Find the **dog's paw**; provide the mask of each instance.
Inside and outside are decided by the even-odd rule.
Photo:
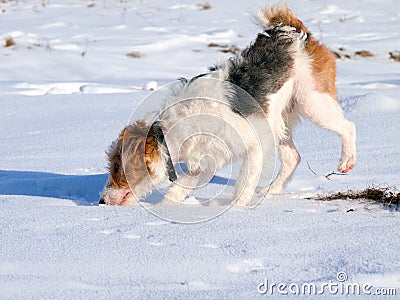
[[[162,202],[166,204],[181,203],[184,201],[188,193],[187,189],[182,188],[178,185],[173,185],[173,186],[169,188],[169,189],[164,196],[164,198]]]
[[[351,158],[347,158],[341,159],[341,161],[339,163],[338,170],[342,173],[346,173],[348,172],[355,167],[355,160],[354,156],[349,157]]]
[[[239,199],[235,202],[234,203],[235,206],[246,207],[248,205],[247,201],[244,201],[240,199]]]
[[[276,184],[275,182],[268,186],[264,187],[259,189],[257,192],[258,195],[263,196],[270,195],[274,195],[281,194],[281,193],[283,189],[282,185],[278,184]]]
[[[239,196],[235,196],[234,199],[234,204],[232,205],[239,206],[243,206],[241,207],[247,206],[249,205],[252,199],[253,194],[247,194],[247,196],[244,192],[243,194]]]

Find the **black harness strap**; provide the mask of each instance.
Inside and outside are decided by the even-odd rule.
[[[159,121],[155,121],[150,128],[150,132],[154,133],[154,137],[155,136],[157,141],[162,144],[165,150],[167,158],[167,163],[166,161],[167,167],[167,172],[169,180],[169,181],[173,182],[177,179],[177,175],[173,165],[172,159],[163,132],[162,127]]]

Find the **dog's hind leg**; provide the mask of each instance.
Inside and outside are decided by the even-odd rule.
[[[279,173],[277,177],[270,186],[262,188],[257,192],[262,195],[269,194],[280,194],[287,183],[289,181],[301,159],[299,154],[297,150],[294,145],[292,138],[291,130],[289,127],[288,133],[286,138],[279,141],[278,148],[279,154],[281,161],[281,168]]]
[[[302,114],[320,127],[336,132],[342,140],[342,150],[341,157],[338,168],[339,171],[345,173],[352,169],[355,165],[356,161],[356,129],[355,124],[344,118],[342,110],[336,101],[328,94],[312,91],[305,96],[298,100]]]
[[[263,153],[261,145],[257,144],[252,144],[248,149],[243,161],[237,181],[235,189],[234,199],[235,203],[233,204],[240,206],[244,206],[249,205],[251,201],[260,178],[263,166]]]
[[[300,161],[300,157],[293,143],[291,129],[297,118],[297,116],[292,112],[287,111],[293,104],[291,101],[294,81],[288,80],[284,85],[279,92],[269,97],[270,101],[268,117],[268,121],[271,127],[272,133],[274,137],[276,145],[279,151],[279,155],[281,160],[281,168],[277,177],[270,186],[261,188],[258,192],[263,195],[268,194],[279,194],[287,183],[294,171]]]

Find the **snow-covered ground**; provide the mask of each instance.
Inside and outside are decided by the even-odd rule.
[[[101,1],[51,0],[42,8],[40,0],[0,2],[0,142],[0,299],[46,299],[209,298],[250,299],[258,296],[264,282],[294,284],[312,283],[320,287],[329,280],[338,283],[337,272],[345,272],[349,279],[343,283],[372,284],[371,293],[382,287],[394,287],[400,295],[400,259],[399,213],[373,204],[344,201],[320,202],[304,198],[323,193],[365,188],[369,184],[400,185],[400,63],[389,59],[389,53],[400,49],[400,2],[396,0],[335,1],[291,0],[285,1],[317,36],[333,50],[352,58],[338,60],[338,91],[346,117],[357,124],[358,165],[347,176],[324,176],[336,169],[341,144],[335,134],[323,131],[306,121],[296,130],[295,141],[302,155],[302,161],[285,193],[264,201],[254,209],[233,207],[219,217],[203,223],[184,225],[163,221],[141,207],[100,207],[96,205],[99,193],[107,178],[105,150],[127,121],[139,102],[151,92],[145,88],[162,85],[181,77],[190,77],[202,72],[214,62],[232,55],[218,51],[235,46],[244,47],[253,40],[259,29],[250,21],[252,12],[264,6],[264,1],[210,0],[210,10],[202,1],[152,0],[105,0]],[[373,57],[361,57],[353,54],[362,49],[374,53]],[[212,207],[204,207],[197,212],[207,214]],[[326,290],[322,297],[331,298],[331,294]],[[207,47],[211,43],[218,43],[220,47]],[[5,48],[6,40],[15,44]],[[219,185],[217,179],[209,185]]]

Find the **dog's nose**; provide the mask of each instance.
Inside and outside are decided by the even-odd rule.
[[[105,204],[105,202],[103,198],[100,198],[99,202],[99,206],[101,204]]]

